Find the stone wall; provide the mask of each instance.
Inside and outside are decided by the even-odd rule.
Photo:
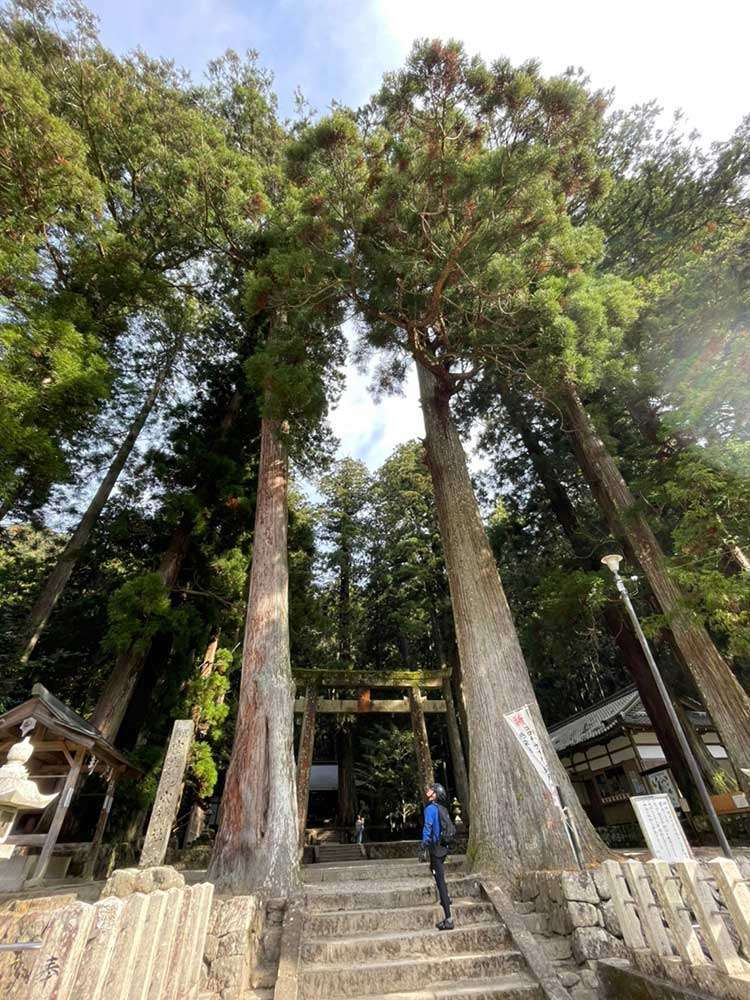
[[[604,957],[624,957],[627,953],[611,900],[606,877],[599,869],[580,872],[529,872],[522,876],[519,885],[519,900],[516,905],[539,942],[543,951],[556,967],[563,985],[569,989],[574,1000],[586,1000],[598,994],[597,962]]]
[[[203,956],[200,991],[215,1000],[232,1000],[243,995],[250,988],[252,973],[257,961],[263,924],[263,905],[257,896],[218,897],[214,899]]]
[[[136,995],[149,1000],[188,1000],[197,994],[214,886],[205,884],[187,887],[182,876],[171,868],[161,868],[120,870],[112,875],[97,903],[86,903],[69,896],[16,900],[7,906],[0,916],[0,934],[4,942],[41,941],[41,948],[33,951],[0,954],[0,996],[5,1000],[126,1000]]]
[[[585,998],[583,988],[598,989],[598,961],[627,959],[639,971],[724,1000],[750,1000],[750,949],[750,865],[743,859],[737,867],[725,859],[709,862],[690,862],[671,868],[664,863],[608,862],[601,867],[579,872],[530,872],[521,877],[516,907],[534,931],[548,957],[555,962],[564,985],[573,987],[571,996]],[[661,865],[661,880],[654,880],[653,865]],[[582,986],[575,986],[571,972],[579,974]],[[671,907],[664,907],[664,899],[675,893]],[[612,894],[612,879],[617,878],[615,899]],[[706,897],[701,903],[697,896],[700,892]]]

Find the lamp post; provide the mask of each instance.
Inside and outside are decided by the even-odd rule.
[[[685,733],[677,715],[631,601],[630,596],[619,572],[619,565],[623,556],[616,554],[603,556],[601,561],[613,574],[616,585],[643,651],[673,729],[709,820],[723,854],[732,859],[732,852],[715,810],[697,762],[688,743]]]

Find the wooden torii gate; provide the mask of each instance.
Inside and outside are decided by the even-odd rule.
[[[292,672],[297,689],[305,694],[295,699],[295,713],[303,715],[297,758],[297,793],[299,824],[299,843],[303,845],[308,809],[310,777],[314,749],[316,714],[342,714],[409,713],[414,734],[419,776],[422,788],[435,780],[426,727],[425,714],[445,714],[457,794],[462,804],[464,819],[469,820],[469,783],[457,716],[451,687],[449,670],[369,672],[334,668],[330,669],[296,669]],[[320,699],[320,689],[357,690],[357,699]],[[395,689],[406,690],[406,695],[399,699],[372,700],[372,690]],[[421,689],[440,689],[441,697],[436,699],[424,698]]]

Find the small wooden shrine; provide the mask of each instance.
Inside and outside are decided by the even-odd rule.
[[[109,816],[116,784],[126,773],[135,777],[139,772],[124,755],[109,743],[96,728],[56,698],[42,684],[35,684],[30,699],[0,715],[0,764],[6,759],[9,750],[25,737],[29,737],[34,750],[29,762],[30,777],[43,793],[57,793],[54,801],[43,814],[19,814],[4,844],[17,848],[16,853],[36,861],[23,865],[23,877],[27,883],[39,882],[47,874],[52,858],[85,857],[83,877],[91,877]],[[83,843],[60,843],[60,836],[64,821],[84,778],[95,773],[103,777],[106,789],[92,839]],[[43,832],[27,831],[28,827],[46,826]],[[59,874],[68,868],[63,863]]]

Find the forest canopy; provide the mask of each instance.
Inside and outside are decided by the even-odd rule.
[[[527,674],[548,727],[642,677],[639,653],[623,639],[623,618],[601,554],[623,552],[634,600],[671,689],[706,706],[736,765],[750,763],[750,221],[750,116],[724,141],[706,145],[678,119],[667,125],[656,102],[622,110],[578,72],[546,78],[537,63],[484,62],[454,42],[421,40],[365,106],[281,119],[271,76],[256,53],[219,53],[200,80],[141,51],[120,57],[102,45],[93,16],[77,3],[26,0],[2,7],[0,31],[0,616],[3,629],[0,710],[17,704],[39,680],[155,774],[172,719],[192,717],[198,729],[189,782],[201,802],[221,787],[230,757],[240,696],[246,612],[269,468],[292,468],[283,495],[288,585],[287,665],[380,671],[445,668],[471,675],[479,651],[458,582],[487,551],[509,610],[502,634],[508,671]],[[377,469],[339,453],[327,419],[352,364],[374,358],[381,407],[417,366],[427,426],[426,440],[404,441]],[[347,719],[321,726],[319,753],[354,756],[346,824],[357,796],[402,821],[418,798],[416,770],[396,766],[414,739],[400,723],[374,728]],[[462,553],[454,546],[475,496],[481,535]],[[430,727],[434,761],[448,757],[445,727]],[[145,809],[153,782],[132,793]],[[471,441],[470,474],[459,468]]]

